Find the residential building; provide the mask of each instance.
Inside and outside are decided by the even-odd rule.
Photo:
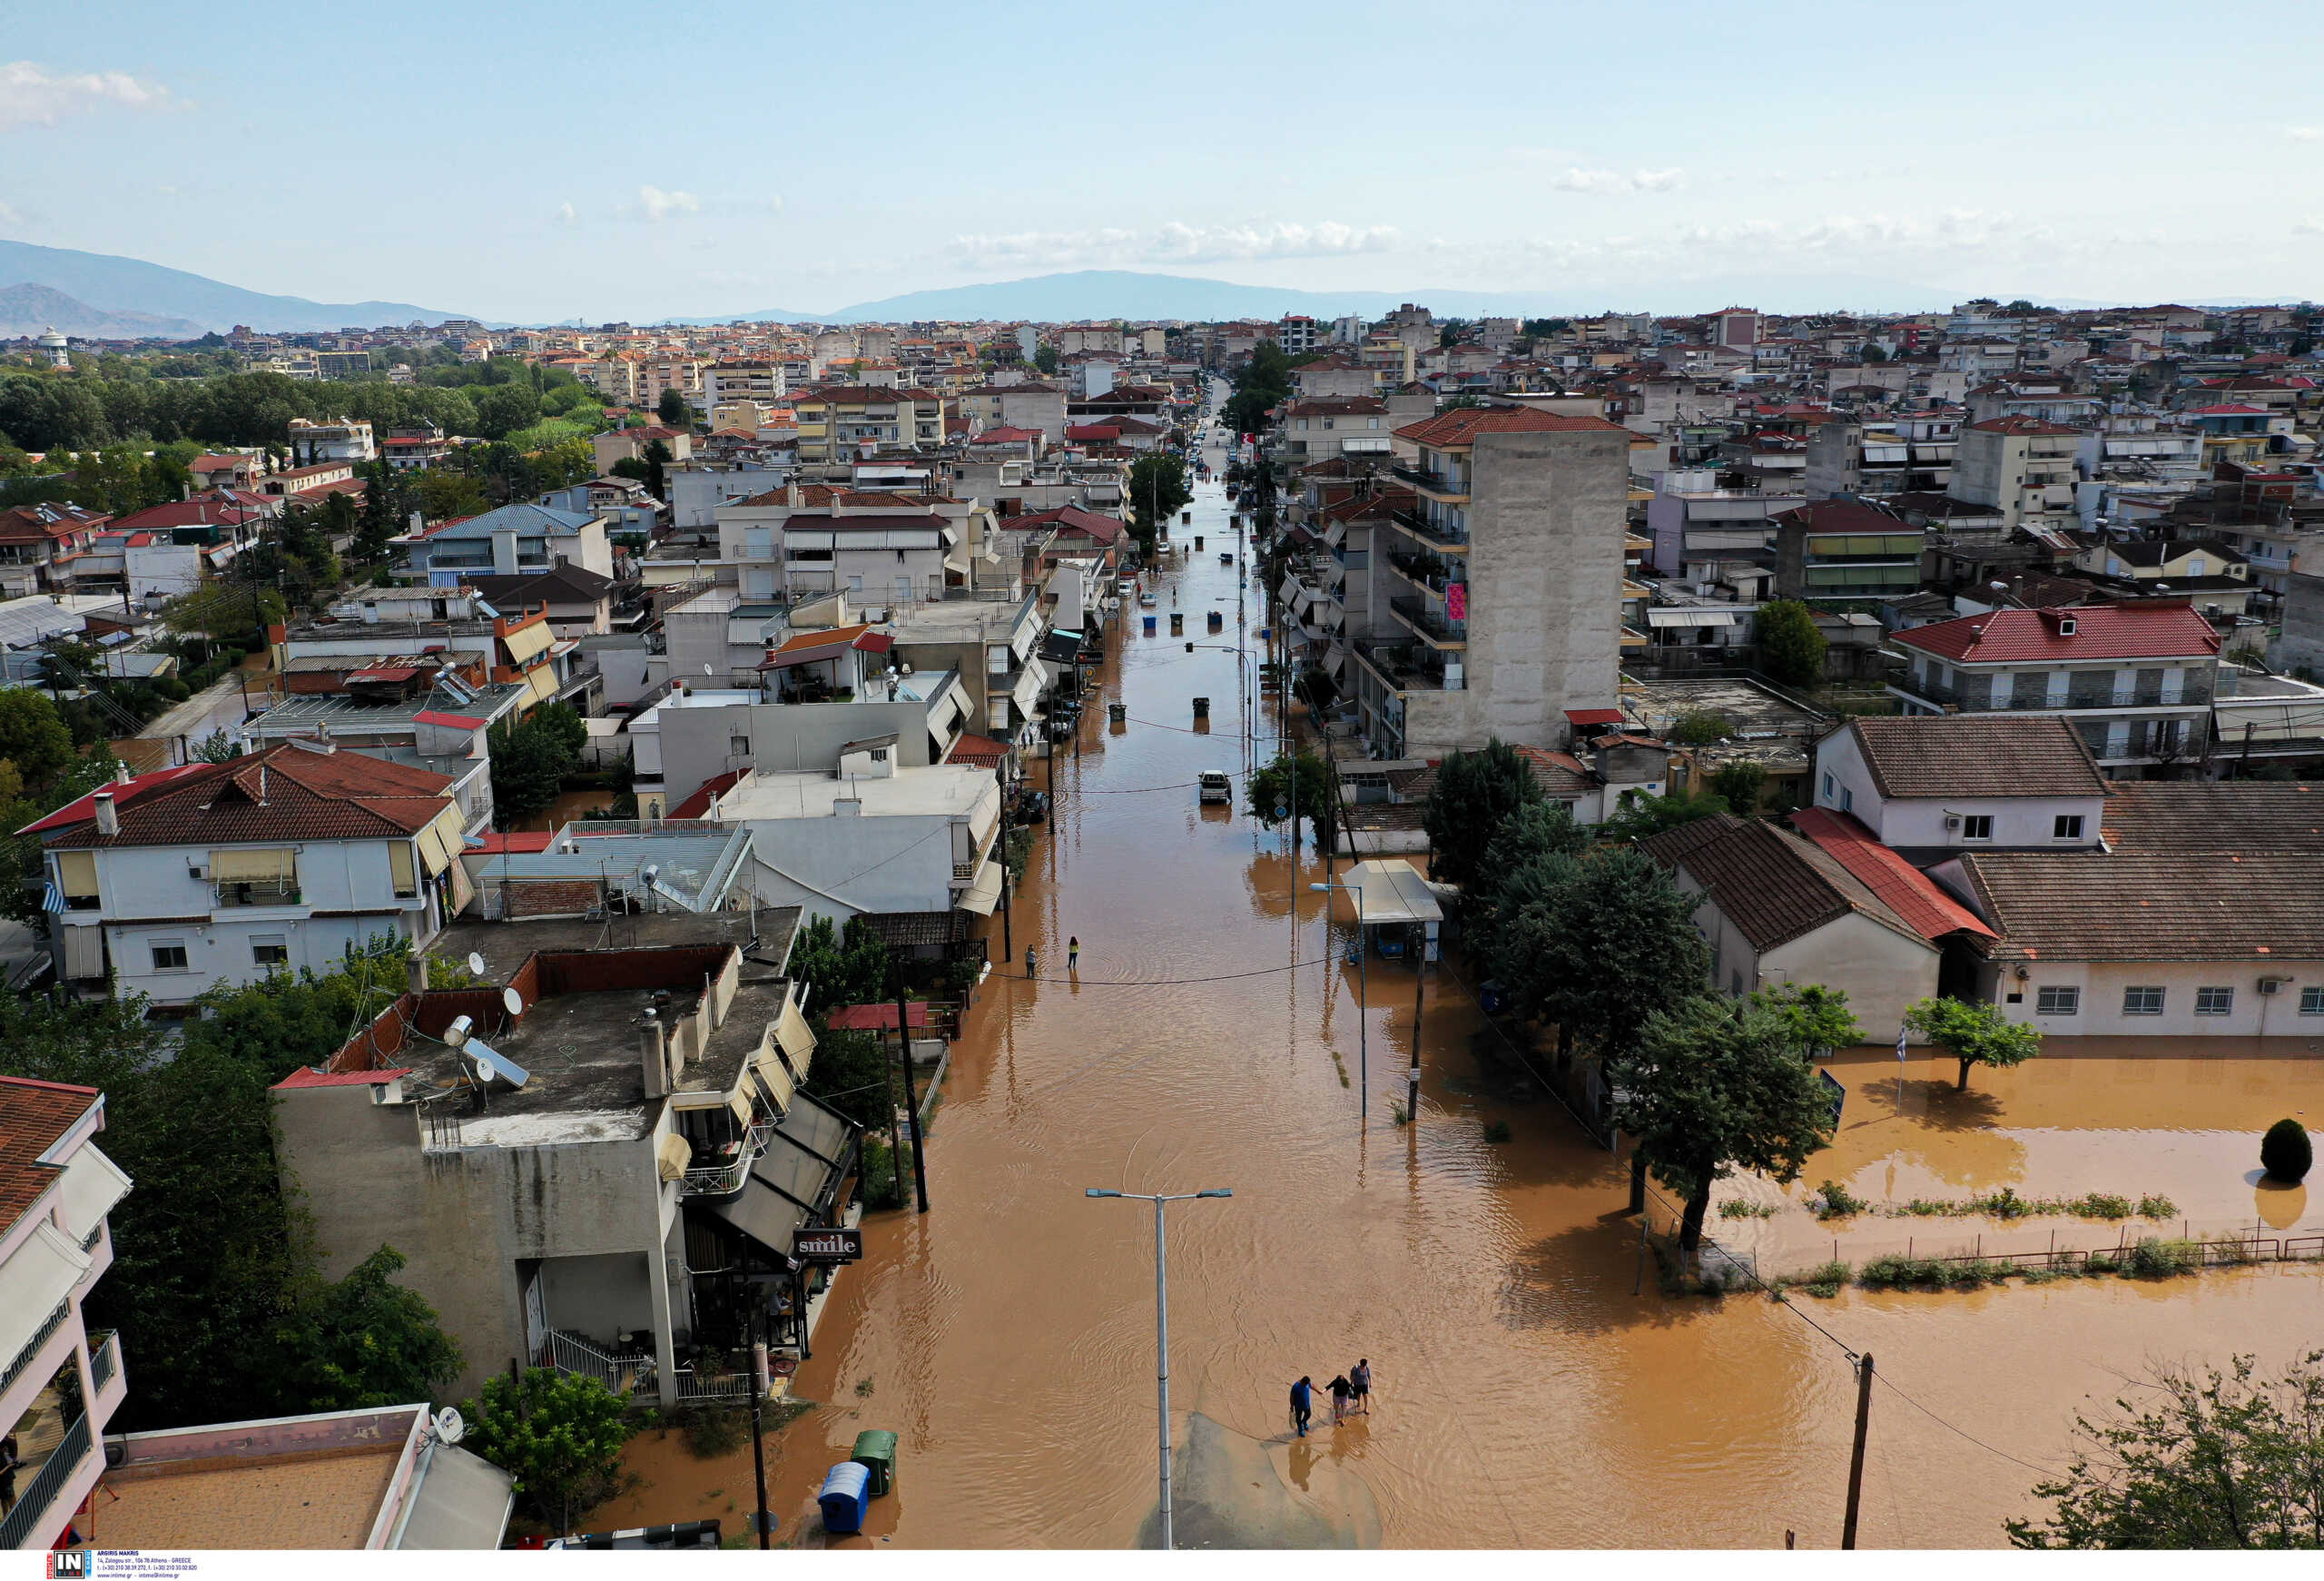
[[[596,467],[600,474],[609,473],[616,463],[625,459],[644,459],[647,446],[658,440],[668,450],[670,464],[690,461],[695,452],[692,430],[656,424],[613,430],[593,436],[591,442]]]
[[[0,1435],[10,1438],[19,1462],[10,1467],[14,1501],[0,1516],[0,1551],[46,1549],[58,1546],[104,1472],[106,1428],[126,1394],[126,1380],[118,1335],[87,1330],[83,1305],[114,1260],[107,1215],[131,1189],[131,1181],[95,1143],[105,1124],[105,1097],[96,1089],[0,1075]]]
[[[391,539],[391,545],[401,558],[393,573],[402,578],[438,587],[454,585],[468,575],[478,573],[503,576],[546,573],[558,564],[574,564],[605,578],[614,576],[611,544],[605,521],[594,513],[560,509],[529,503],[507,505],[478,516],[446,522]]]
[[[311,465],[323,462],[369,462],[379,455],[370,421],[348,418],[318,421],[294,417],[288,425],[288,448],[294,465]]]
[[[98,532],[113,521],[110,516],[69,504],[37,503],[0,509],[0,597],[19,598],[49,591],[68,592],[73,589],[72,564],[75,557],[88,548]]]
[[[960,413],[973,435],[1001,427],[1040,433],[1046,445],[1062,444],[1068,421],[1065,390],[1035,380],[1013,385],[991,385],[964,391],[960,398]]]
[[[1648,536],[1651,539],[1650,564],[1657,572],[1708,591],[1723,587],[1736,598],[1762,599],[1772,590],[1775,529],[1772,518],[1807,501],[1797,490],[1767,492],[1723,486],[1715,471],[1708,469],[1674,469],[1662,474],[1647,508]]]
[[[937,449],[945,440],[941,400],[931,392],[911,389],[838,386],[815,389],[799,395],[793,403],[799,427],[798,455],[803,463],[833,463],[846,460],[870,448]]]
[[[320,1069],[296,1072],[274,1089],[283,1180],[306,1203],[327,1277],[338,1277],[385,1240],[409,1260],[398,1280],[428,1299],[467,1358],[461,1393],[517,1358],[655,1397],[666,1408],[692,1398],[747,1396],[747,1376],[710,1359],[748,1347],[758,1313],[773,1318],[773,1340],[795,1358],[806,1346],[812,1286],[824,1279],[791,1262],[794,1230],[846,1221],[859,1130],[801,1091],[815,1046],[800,1008],[805,987],[781,975],[798,914],[765,910],[631,917],[613,944],[597,919],[467,924],[446,947],[486,958],[486,987],[430,991],[425,977]]]
[[[1909,527],[1889,512],[1854,499],[1825,499],[1797,506],[1770,519],[1776,529],[1774,590],[1778,598],[1796,599],[1885,598],[1910,592],[1920,587],[1924,530]]]
[[[426,944],[467,904],[466,876],[457,862],[468,825],[448,776],[324,745],[293,741],[222,764],[196,763],[119,781],[26,826],[41,838],[58,979],[70,983],[111,982],[115,993],[142,993],[160,1006],[185,1006],[213,986],[258,981],[275,972],[327,971],[349,952],[383,935]]]
[[[2098,845],[2110,786],[2080,732],[2063,716],[1965,714],[1858,716],[1816,743],[1813,800],[1817,807],[1855,818],[1883,844],[1924,866],[1960,850],[2086,850]]]
[[[2073,524],[2078,458],[2085,436],[2081,429],[2031,417],[2003,417],[1972,423],[1959,431],[1949,495],[1957,500],[1998,509],[2004,530],[2024,526]]]
[[[2007,608],[1899,631],[1889,639],[1908,661],[1908,669],[1887,687],[1908,713],[2045,713],[2071,720],[2099,764],[2112,774],[2197,761],[2207,749],[2209,716],[2217,681],[2220,637],[2184,600],[2157,599],[2068,608]]]
[[[1387,757],[1432,756],[1497,736],[1512,744],[1552,747],[1566,745],[1569,711],[1615,705],[1630,434],[1611,421],[1512,407],[1459,409],[1397,431],[1417,449],[1418,463],[1394,472],[1419,498],[1414,509],[1394,513],[1391,522],[1411,548],[1442,557],[1449,568],[1443,590],[1390,597],[1389,612],[1408,635],[1398,642],[1357,641],[1362,730]]]
[[[1369,395],[1305,398],[1288,402],[1278,414],[1276,430],[1278,452],[1295,469],[1344,455],[1385,464],[1393,451],[1393,438],[1397,430],[1428,418],[1434,407],[1433,396],[1397,393],[1383,398]]]

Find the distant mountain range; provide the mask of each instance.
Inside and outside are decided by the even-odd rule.
[[[189,320],[142,312],[97,309],[49,286],[22,283],[0,287],[0,340],[38,336],[51,328],[70,337],[105,340],[157,339],[188,340],[205,334],[204,326]]]
[[[184,322],[183,339],[228,331],[241,323],[261,331],[307,331],[414,321],[433,323],[461,315],[396,301],[326,303],[298,297],[259,293],[185,272],[132,259],[0,240],[0,286],[30,285],[48,288],[92,311],[113,315],[151,316]],[[129,330],[125,334],[178,335],[177,330]],[[107,331],[85,331],[107,339]]]

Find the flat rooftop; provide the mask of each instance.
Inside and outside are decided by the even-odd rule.
[[[988,799],[998,801],[998,785],[990,769],[954,765],[900,768],[885,776],[840,779],[826,772],[750,772],[714,804],[721,822],[831,817],[836,803],[851,797],[860,800],[862,817],[911,815],[970,818]]]
[[[1827,716],[1740,678],[1715,677],[1640,681],[1624,674],[1620,686],[1622,712],[1648,734],[1662,738],[1679,716],[1694,712],[1716,712],[1733,721],[1735,736],[1741,737],[1785,736],[1803,740],[1812,738],[1830,722]]]
[[[400,1463],[404,1445],[399,1441],[297,1452],[243,1460],[217,1458],[108,1470],[95,1516],[86,1536],[104,1548],[176,1551],[244,1549],[359,1549],[363,1547]]]
[[[482,687],[471,701],[463,702],[442,691],[388,703],[365,702],[339,693],[291,696],[251,719],[246,728],[254,735],[310,734],[321,726],[355,733],[413,731],[417,714],[434,711],[492,721],[531,695],[529,687],[510,682]]]
[[[641,897],[646,892],[645,867],[655,868],[653,884],[664,899],[692,910],[716,906],[750,837],[740,827],[705,834],[685,832],[594,834],[585,823],[559,832],[547,848],[537,852],[503,851],[470,858],[470,873],[483,891],[504,880],[515,883],[588,879],[619,881]]]

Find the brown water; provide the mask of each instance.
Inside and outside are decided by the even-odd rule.
[[[2060,1460],[2075,1407],[2115,1395],[2152,1359],[2256,1351],[2273,1362],[2318,1339],[2320,1281],[2309,1271],[2270,1269],[2152,1285],[2087,1281],[1946,1297],[1850,1295],[1788,1309],[1758,1298],[1665,1300],[1639,1271],[1636,1220],[1621,1217],[1625,1174],[1552,1103],[1505,1106],[1482,1097],[1467,1042],[1482,1023],[1452,973],[1429,972],[1419,1122],[1392,1122],[1414,1031],[1412,968],[1374,959],[1364,1015],[1354,970],[1337,963],[1312,856],[1292,865],[1281,838],[1195,802],[1194,773],[1242,761],[1234,657],[1139,634],[1133,608],[1105,687],[1133,721],[1116,735],[1091,707],[1078,758],[1058,764],[1059,805],[1015,908],[1015,943],[1059,972],[1069,934],[1083,943],[1079,983],[990,979],[956,1056],[929,1151],[931,1213],[874,1216],[865,1261],[844,1275],[796,1386],[820,1407],[771,1443],[772,1502],[789,1531],[862,1427],[901,1433],[899,1491],[875,1502],[867,1537],[837,1545],[1128,1546],[1156,1499],[1152,1212],[1142,1204],[1084,1200],[1086,1186],[1172,1191],[1230,1186],[1233,1200],[1177,1205],[1169,1217],[1173,1406],[1183,1490],[1248,1500],[1236,1528],[1259,1540],[1435,1546],[1779,1546],[1789,1527],[1807,1547],[1837,1543],[1855,1387],[1843,1352],[1804,1318],[1878,1357],[1879,1376],[1990,1448],[1975,1445],[1886,1388],[1876,1394],[1863,1525],[1867,1546],[1990,1546],[2037,1474]],[[630,1454],[642,1486],[593,1525],[737,1516],[750,1507],[750,1452],[695,1461],[675,1438],[647,1435]],[[1302,1372],[1324,1379],[1368,1355],[1379,1390],[1373,1417],[1291,1439],[1285,1394]],[[1215,562],[1230,532],[1215,487],[1196,507],[1213,552],[1175,575],[1190,630],[1215,602],[1236,635],[1233,573]],[[2007,1177],[2006,1142],[1921,1126],[1963,1157],[1934,1171],[1960,1186]],[[1368,1026],[1371,1122],[1358,1122],[1359,1025]],[[2154,1125],[2122,1082],[2106,1124]],[[1192,733],[1189,697],[1212,697],[1214,732]],[[1840,1167],[1876,1167],[1844,1136]]]

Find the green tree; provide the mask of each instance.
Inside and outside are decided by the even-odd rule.
[[[1730,811],[1724,798],[1709,791],[1682,791],[1656,796],[1637,791],[1626,791],[1620,795],[1617,808],[1597,829],[1600,843],[1628,844],[1705,817]]]
[[[1859,348],[1859,359],[1865,365],[1884,363],[1887,359],[1887,353],[1877,344],[1867,341]]]
[[[1486,851],[1509,815],[1542,798],[1529,762],[1513,747],[1493,736],[1482,749],[1452,753],[1440,763],[1422,821],[1430,842],[1432,874],[1440,881],[1466,885],[1475,880]]]
[[[1171,451],[1157,450],[1139,457],[1129,468],[1124,489],[1134,531],[1142,554],[1151,558],[1160,528],[1193,499],[1182,458]]]
[[[1756,625],[1760,667],[1771,678],[1788,686],[1810,686],[1821,680],[1827,642],[1806,603],[1780,598],[1760,608]]]
[[[1671,744],[1686,746],[1699,746],[1715,744],[1733,735],[1738,727],[1730,716],[1716,709],[1691,709],[1677,715],[1666,734]]]
[[[1834,1111],[1784,1017],[1762,1008],[1699,993],[1647,1022],[1635,1045],[1608,1062],[1617,1126],[1636,1139],[1637,1159],[1684,1198],[1679,1245],[1689,1253],[1699,1247],[1711,1192],[1716,1181],[1738,1170],[1763,1173],[1784,1184],[1797,1179],[1807,1159],[1831,1142]]]
[[[420,509],[427,521],[442,522],[480,514],[491,508],[483,488],[476,478],[444,467],[431,467],[418,473],[416,486]]]
[[[646,473],[644,480],[646,493],[656,500],[666,500],[666,465],[675,459],[674,453],[666,442],[659,439],[647,440],[642,455],[646,466]]]
[[[2313,1165],[2313,1147],[2306,1129],[2296,1118],[2285,1117],[2273,1123],[2263,1136],[2260,1155],[2265,1174],[2273,1181],[2299,1184]]]
[[[664,425],[682,429],[690,429],[693,422],[693,412],[685,393],[676,387],[665,387],[657,400],[656,415]]]
[[[460,1410],[470,1425],[466,1447],[510,1474],[541,1521],[556,1533],[570,1533],[579,1519],[617,1491],[620,1452],[627,1438],[626,1402],[592,1377],[563,1374],[549,1368],[531,1368],[515,1380],[498,1373],[487,1379],[480,1398],[464,1402]]]
[[[76,759],[39,793],[25,791],[22,774],[7,760],[0,759],[0,914],[17,922],[46,927],[43,901],[44,842],[39,835],[18,835],[15,832],[115,779],[124,766],[102,746],[88,756]]]
[[[1691,918],[1695,905],[1655,860],[1631,847],[1600,847],[1581,857],[1557,854],[1537,858],[1500,881],[1490,963],[1521,1013],[1557,1023],[1561,1056],[1580,1048],[1611,1058],[1631,1047],[1648,1019],[1700,990],[1708,975],[1707,951]]]
[[[2137,1405],[2117,1398],[2112,1416],[2097,1420],[2077,1414],[2076,1447],[2063,1475],[2036,1482],[2032,1493],[2053,1506],[2040,1520],[2013,1518],[2005,1524],[2011,1543],[2021,1548],[2189,1550],[2226,1548],[2315,1550],[2324,1544],[2324,1354],[2311,1350],[2273,1379],[2258,1378],[2253,1358],[2236,1355],[2224,1371],[2212,1366],[2198,1373],[2165,1366],[2152,1372],[2153,1390]]]
[[[324,1063],[351,1035],[395,1001],[406,987],[409,942],[397,934],[377,934],[327,972],[276,970],[248,983],[218,984],[197,1000],[201,1013],[184,1023],[185,1044],[213,1051],[276,1082],[301,1068]]]
[[[888,995],[891,966],[889,949],[878,934],[859,918],[850,918],[844,932],[835,928],[830,918],[819,915],[810,920],[794,941],[790,960],[790,975],[807,985],[810,1006],[819,1018],[838,1006],[881,1003]]]
[[[1736,759],[1720,766],[1709,777],[1709,788],[1731,811],[1747,817],[1756,814],[1767,778],[1767,772],[1763,765],[1749,759]]]
[[[1291,392],[1290,361],[1273,339],[1261,340],[1232,380],[1232,392],[1221,410],[1222,418],[1236,434],[1258,432],[1267,425],[1272,410],[1285,400]]]
[[[2009,1022],[1996,1007],[1941,997],[1915,1002],[1905,1012],[1905,1024],[1925,1042],[1935,1044],[1959,1062],[1957,1089],[1965,1092],[1973,1065],[2010,1069],[2041,1053],[2043,1036],[2034,1027]]]
[[[275,1325],[271,1338],[281,1361],[273,1378],[286,1410],[300,1414],[429,1401],[458,1378],[463,1362],[459,1348],[438,1326],[437,1312],[422,1297],[391,1280],[407,1261],[395,1249],[383,1245],[337,1282],[310,1276],[290,1288],[288,1309]]]
[[[197,761],[217,764],[228,762],[243,755],[241,747],[231,739],[223,728],[213,731],[192,747],[192,756]]]
[[[523,722],[505,725],[491,736],[490,766],[497,825],[505,831],[546,810],[554,803],[576,764],[586,733],[568,706],[546,704]]]
[[[23,686],[0,690],[0,760],[13,765],[24,786],[37,792],[52,785],[74,759],[73,738],[51,697]]]
[[[1295,755],[1282,753],[1246,778],[1246,805],[1251,815],[1270,830],[1295,816],[1310,829],[1316,851],[1335,849],[1336,825],[1333,814],[1331,766],[1318,755],[1302,746]]]
[[[1569,806],[1542,799],[1520,806],[1501,822],[1465,894],[1473,903],[1465,920],[1472,954],[1490,960],[1504,885],[1509,879],[1539,860],[1551,856],[1578,857],[1590,846],[1590,831],[1575,821]]]
[[[868,1131],[887,1129],[899,1103],[892,1044],[875,1031],[832,1028],[818,1028],[816,1047],[804,1089]]]
[[[1789,1029],[1795,1045],[1813,1060],[1823,1059],[1836,1050],[1862,1042],[1862,1028],[1847,1007],[1846,993],[1817,984],[1786,984],[1773,990],[1756,991],[1751,996],[1752,1003],[1778,1016]]]
[[[1043,344],[1037,347],[1033,358],[1035,365],[1040,373],[1046,376],[1052,376],[1057,372],[1060,364],[1060,354],[1054,344]]]

